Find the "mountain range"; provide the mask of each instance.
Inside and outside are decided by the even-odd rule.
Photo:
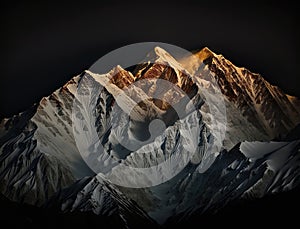
[[[63,86],[24,112],[2,120],[0,126],[0,182],[1,200],[10,205],[19,204],[50,212],[55,215],[66,216],[72,213],[84,218],[86,213],[101,224],[124,228],[170,226],[190,221],[197,222],[197,217],[210,213],[216,214],[237,201],[252,201],[298,188],[300,181],[300,137],[299,133],[300,113],[300,100],[283,92],[279,87],[271,85],[260,74],[254,73],[245,68],[236,66],[222,56],[214,53],[206,47],[190,55],[177,59],[160,47],[155,47],[150,54],[151,61],[143,61],[132,69],[127,69],[117,66],[105,74],[99,74],[88,70],[74,77]],[[159,122],[153,130],[145,131],[145,126],[157,119],[163,120],[164,126]],[[139,140],[133,144],[128,143],[132,134]],[[163,161],[168,161],[171,167],[159,167]],[[163,82],[170,82],[173,88],[163,87]],[[149,168],[146,173],[131,168]],[[131,113],[127,118],[125,110],[130,108]],[[90,154],[81,154],[87,148]]]

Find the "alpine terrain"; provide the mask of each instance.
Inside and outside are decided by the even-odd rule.
[[[1,200],[10,206],[15,204],[20,207],[44,211],[61,219],[78,222],[78,218],[96,221],[100,225],[129,228],[169,226],[191,221],[197,222],[197,216],[217,213],[233,203],[259,199],[298,188],[300,183],[300,137],[299,133],[300,113],[300,100],[284,93],[281,89],[268,83],[260,74],[254,73],[245,68],[236,66],[224,57],[204,48],[190,56],[176,58],[160,47],[155,47],[144,61],[132,68],[115,67],[105,74],[101,74],[88,70],[74,77],[63,86],[24,112],[2,120],[0,126],[0,182]]]

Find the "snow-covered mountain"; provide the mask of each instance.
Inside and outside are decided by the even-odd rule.
[[[157,47],[131,72],[118,65],[105,75],[87,71],[73,78],[62,87],[43,99],[31,109],[18,115],[2,120],[0,127],[0,189],[2,194],[14,201],[23,202],[35,205],[56,206],[63,212],[81,211],[112,217],[125,227],[132,227],[134,221],[149,223],[157,222],[171,224],[208,211],[217,211],[231,201],[242,198],[257,198],[277,192],[287,191],[299,185],[300,179],[299,167],[300,163],[300,136],[294,136],[293,140],[283,140],[300,122],[300,101],[296,98],[285,94],[279,88],[271,85],[258,74],[253,73],[246,69],[237,67],[223,57],[205,48],[191,56],[176,59],[160,47]],[[163,120],[164,124],[158,122],[149,132],[145,131],[145,125],[156,119]],[[151,138],[144,142],[145,135]]]
[[[285,94],[279,87],[271,85],[259,74],[250,72],[248,69],[241,67],[237,67],[221,55],[217,55],[207,48],[204,48],[195,54],[194,59],[197,59],[204,63],[207,68],[214,74],[203,74],[203,70],[200,74],[203,78],[208,78],[212,77],[216,79],[224,96],[238,108],[240,112],[244,116],[257,128],[272,138],[279,137],[280,135],[284,135],[290,130],[294,128],[300,121],[299,99],[295,97]],[[193,67],[197,66],[197,62],[194,61],[194,63]],[[189,61],[191,65],[193,61]]]

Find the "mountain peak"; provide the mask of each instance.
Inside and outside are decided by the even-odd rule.
[[[169,53],[164,49],[158,46],[157,46],[150,52],[149,52],[146,58],[146,61],[151,61],[149,62],[165,64],[172,66],[181,70],[185,70],[179,64],[175,58]]]
[[[159,46],[156,46],[154,49],[154,51],[157,55],[162,56],[167,56],[171,58],[174,58],[172,57],[171,57],[169,53],[165,50]]]
[[[202,62],[209,58],[210,58],[216,55],[215,53],[211,51],[208,47],[204,47],[204,48],[200,50],[200,51],[195,54]]]

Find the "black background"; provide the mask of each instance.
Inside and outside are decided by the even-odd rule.
[[[232,1],[186,1],[177,2],[147,1],[148,2],[82,1],[78,3],[32,3],[28,2],[20,3],[7,3],[1,6],[1,50],[0,54],[1,62],[0,97],[0,117],[7,117],[24,110],[62,85],[73,76],[82,72],[102,56],[108,52],[125,45],[137,42],[156,41],[173,44],[189,50],[197,49],[207,46],[216,53],[220,53],[237,65],[247,67],[252,71],[260,73],[270,82],[281,87],[286,93],[299,96],[299,78],[298,65],[299,37],[297,21],[297,6],[286,1],[278,5],[273,2],[267,3],[240,3]]]

